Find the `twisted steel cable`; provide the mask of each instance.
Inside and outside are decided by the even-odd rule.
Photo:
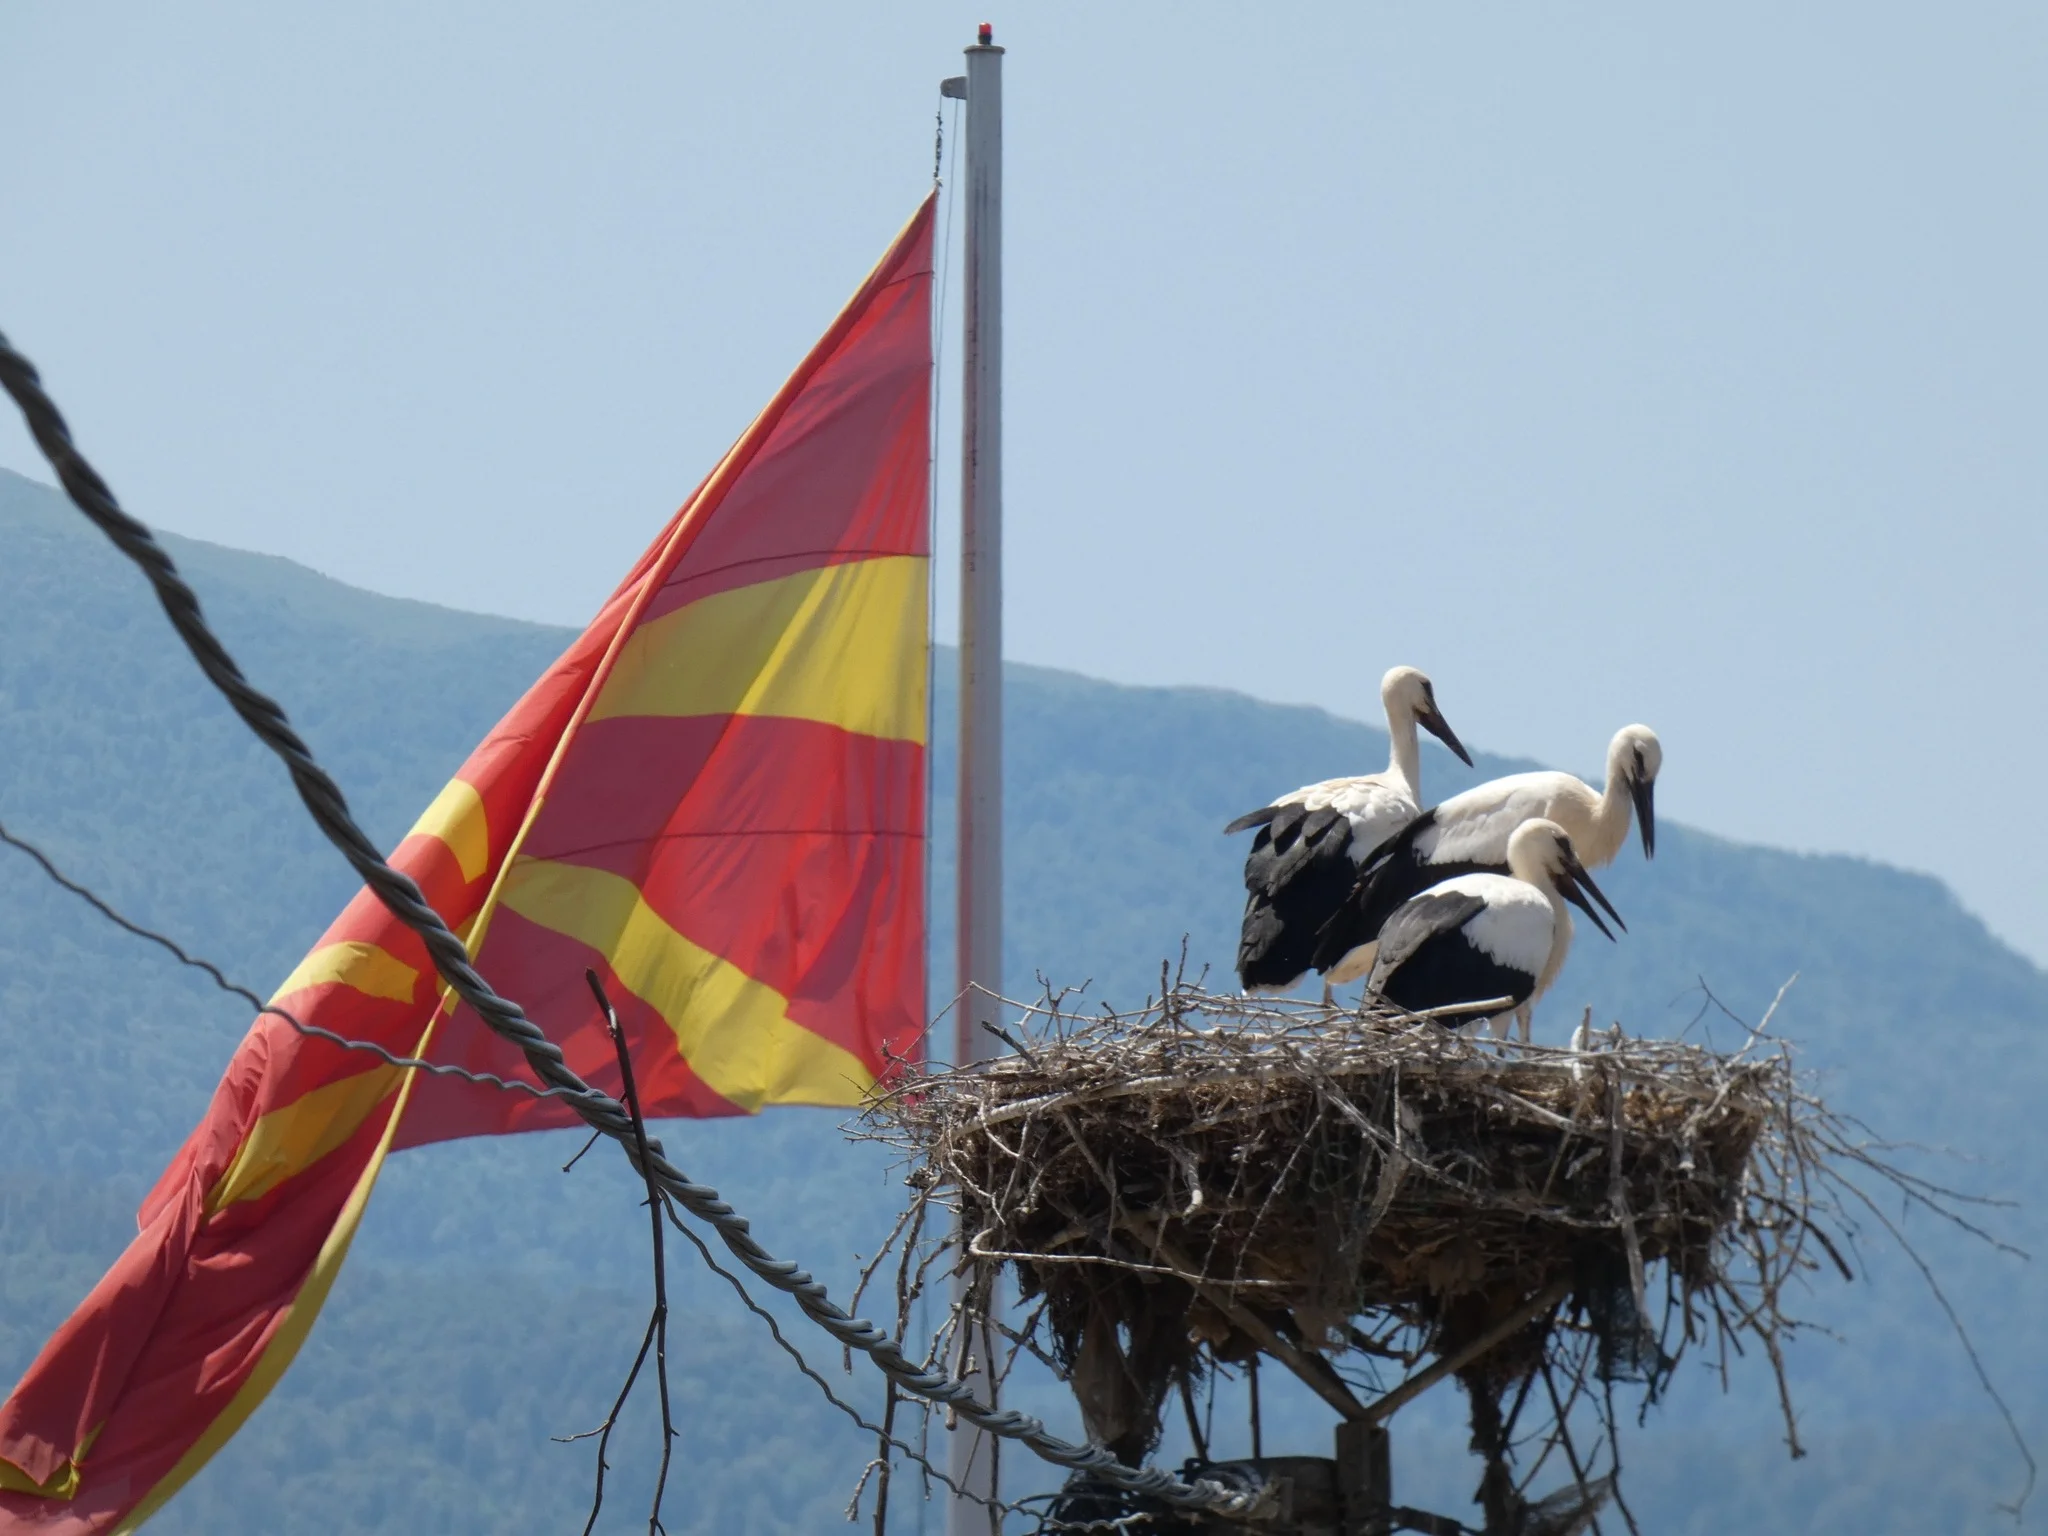
[[[421,937],[441,977],[493,1032],[520,1050],[533,1072],[590,1126],[619,1144],[633,1167],[692,1215],[712,1228],[737,1259],[764,1283],[790,1297],[804,1314],[844,1347],[862,1351],[900,1389],[939,1405],[984,1432],[1022,1444],[1043,1460],[1178,1507],[1243,1517],[1257,1505],[1259,1496],[1205,1479],[1190,1483],[1159,1468],[1128,1468],[1099,1443],[1076,1444],[1057,1437],[1037,1417],[980,1403],[971,1384],[914,1363],[894,1337],[833,1303],[824,1285],[792,1261],[777,1259],[752,1237],[749,1223],[710,1186],[695,1182],[669,1162],[658,1139],[648,1138],[643,1159],[626,1106],[580,1079],[560,1051],[511,999],[501,997],[475,968],[466,949],[408,876],[390,867],[353,819],[343,794],[292,727],[283,707],[253,686],[205,621],[199,600],[147,526],[124,511],[105,482],[80,453],[33,365],[0,332],[0,379],[71,500],[148,578],[173,627],[206,676],[257,738],[283,762],[314,823],[394,916]]]

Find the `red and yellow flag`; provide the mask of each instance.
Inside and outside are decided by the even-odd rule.
[[[617,1061],[582,980],[596,966],[619,1007],[643,1104],[652,1115],[746,1114],[769,1104],[849,1105],[918,1050],[925,999],[923,907],[932,204],[928,199],[810,355],[651,546],[591,624],[472,754],[392,856],[467,943],[495,987],[520,1001],[586,1080],[617,1093]],[[262,1016],[235,1052],[206,1116],[140,1207],[138,1236],[0,1405],[0,1532],[66,1536],[133,1531],[199,1470],[254,1410],[290,1363],[334,1281],[388,1150],[398,1146],[573,1123],[557,1099],[390,1067]],[[347,1037],[532,1085],[522,1058],[443,992],[420,941],[361,891],[272,999],[301,1019]]]

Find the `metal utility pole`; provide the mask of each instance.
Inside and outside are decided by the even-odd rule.
[[[967,74],[943,82],[942,94],[966,100],[961,619],[959,681],[956,1064],[966,1064],[986,1057],[1002,976],[1002,817],[1001,340],[1002,48],[993,44],[991,25],[983,23],[976,44],[965,49]],[[995,1440],[962,1424],[951,1437],[949,1475],[972,1496],[996,1497]],[[981,1536],[1001,1530],[998,1516],[986,1504],[956,1496],[949,1505],[949,1536]],[[959,1363],[985,1375],[993,1339],[986,1331],[964,1341]],[[970,1289],[972,1277],[963,1271],[953,1283],[956,1302]]]

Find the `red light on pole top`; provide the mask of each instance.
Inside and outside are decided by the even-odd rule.
[[[982,21],[978,28],[978,45],[983,46],[992,46],[992,23]]]

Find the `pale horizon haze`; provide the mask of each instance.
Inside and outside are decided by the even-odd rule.
[[[123,504],[163,529],[288,558],[373,591],[577,626],[817,336],[931,184],[937,89],[984,18],[1006,48],[1007,654],[1122,682],[1217,685],[1378,723],[1377,678],[1392,663],[1422,665],[1467,743],[1597,775],[1612,731],[1642,719],[1666,742],[1660,813],[1739,840],[1864,855],[1939,875],[2005,940],[2048,961],[2048,832],[2026,787],[2048,766],[2048,522],[2048,8],[2026,3],[1614,6],[982,7],[399,5],[146,7],[19,0],[0,7],[0,328],[33,358]],[[948,319],[940,448],[945,529],[957,446],[957,326]],[[51,478],[11,411],[0,425],[0,467]],[[952,627],[950,532],[941,542],[941,639]]]

